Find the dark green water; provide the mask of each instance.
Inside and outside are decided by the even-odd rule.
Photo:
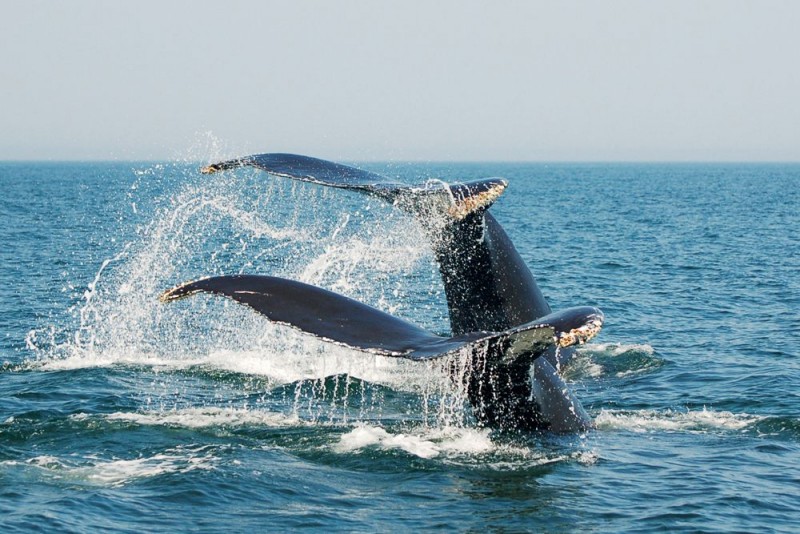
[[[310,528],[346,531],[404,531],[439,528],[462,531],[797,531],[800,527],[800,236],[800,165],[435,164],[372,165],[368,167],[403,180],[436,177],[451,181],[503,175],[511,187],[492,209],[533,271],[554,309],[583,304],[600,306],[608,317],[604,329],[568,371],[569,381],[598,427],[581,436],[498,435],[476,427],[442,368],[367,356],[316,342],[218,298],[200,297],[165,307],[155,297],[174,283],[211,274],[260,273],[300,279],[352,296],[441,333],[448,329],[447,312],[436,266],[415,223],[391,208],[355,195],[285,182],[249,170],[209,178],[182,164],[2,164],[0,170],[0,528],[4,531],[253,531]]]

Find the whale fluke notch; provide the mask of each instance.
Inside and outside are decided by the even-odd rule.
[[[604,318],[601,311],[591,307],[571,308],[503,332],[473,332],[448,338],[436,335],[409,322],[352,299],[315,286],[292,280],[262,275],[233,275],[206,278],[182,284],[166,291],[160,297],[161,302],[170,302],[201,292],[223,295],[252,308],[273,322],[289,326],[327,341],[369,353],[418,360],[427,360],[453,354],[465,348],[481,349],[513,360],[523,356],[534,359],[569,334],[588,325],[596,325],[585,331],[597,334]],[[574,334],[570,339],[579,340]]]

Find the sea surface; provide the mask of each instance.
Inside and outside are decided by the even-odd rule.
[[[425,237],[414,219],[383,203],[349,192],[290,182],[248,168],[208,177],[197,172],[201,163],[0,163],[0,532],[247,532],[316,529],[328,531],[617,532],[683,531],[798,532],[800,522],[800,164],[667,164],[369,163],[362,166],[408,183],[436,179],[451,182],[493,176],[507,177],[511,186],[491,209],[518,248],[554,309],[579,305],[599,306],[607,315],[604,328],[564,373],[595,422],[597,428],[580,435],[500,434],[477,426],[441,364],[408,362],[348,351],[281,327],[224,298],[201,295],[166,305],[156,299],[163,290],[183,281],[216,274],[261,273],[297,279],[338,291],[443,334],[450,328],[441,282]]]

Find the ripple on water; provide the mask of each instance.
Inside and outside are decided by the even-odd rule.
[[[611,377],[620,378],[652,372],[665,365],[666,361],[657,355],[653,347],[647,344],[601,343],[592,343],[578,347],[576,358],[564,370],[565,376],[571,379]]]

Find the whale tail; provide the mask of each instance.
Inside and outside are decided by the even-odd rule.
[[[241,167],[255,167],[272,175],[325,186],[350,190],[377,197],[392,203],[405,211],[416,214],[443,214],[446,220],[459,221],[471,214],[487,209],[507,189],[507,181],[501,178],[490,178],[459,184],[448,184],[438,181],[429,181],[423,184],[410,185],[392,181],[382,175],[361,169],[311,157],[293,154],[269,153],[248,156],[211,164],[201,168],[201,173],[209,174]]]
[[[409,322],[352,299],[324,289],[297,281],[262,275],[232,275],[206,278],[181,284],[162,293],[159,299],[163,302],[171,302],[202,292],[222,295],[252,308],[272,322],[289,326],[323,340],[372,354],[418,360],[428,360],[454,354],[465,348],[480,349],[504,363],[522,358],[530,362],[552,346],[565,346],[584,343],[598,333],[603,323],[603,313],[594,307],[571,308],[501,332],[472,332],[448,338],[434,334]]]
[[[556,432],[577,432],[591,427],[591,419],[547,360],[546,354],[556,348],[584,343],[598,333],[603,323],[603,313],[592,307],[571,308],[500,332],[478,331],[447,337],[437,335],[406,321],[344,296],[300,282],[264,275],[234,275],[207,278],[181,284],[160,294],[161,302],[171,302],[202,292],[222,295],[252,308],[272,322],[288,326],[329,342],[372,354],[422,361],[445,357],[464,351],[471,355],[471,371],[462,377],[475,416],[481,424],[497,428],[538,430],[547,429]],[[536,380],[528,380],[532,368]]]

